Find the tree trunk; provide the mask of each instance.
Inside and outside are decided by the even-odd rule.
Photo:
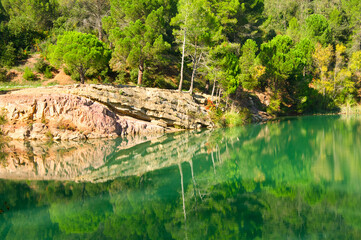
[[[181,68],[180,79],[178,91],[181,92],[182,90],[183,79],[184,65],[185,48],[186,38],[186,30],[185,28],[184,33],[182,48],[182,53]]]
[[[212,89],[211,100],[213,103],[213,98],[215,90],[216,84],[216,79],[214,79],[213,88]]]
[[[178,163],[179,171],[180,171],[181,181],[181,185],[182,195],[183,209],[184,219],[186,222],[186,216],[185,201],[184,190],[183,175],[181,164],[182,163]]]
[[[142,83],[144,68],[144,63],[141,59],[139,66],[138,75],[138,80],[137,85],[139,85],[139,87]]]
[[[83,72],[80,72],[80,78],[81,84],[84,84],[85,82],[85,77]]]
[[[208,79],[206,80],[206,84],[205,88],[204,93],[208,94],[209,90],[210,81]]]
[[[191,79],[191,83],[189,91],[190,94],[194,93],[193,92],[194,79],[196,72],[196,66],[197,66],[196,62],[194,62],[193,67],[192,75]]]
[[[195,202],[197,206],[197,196],[196,198],[197,192],[197,188],[196,181],[194,175],[193,165],[193,161],[191,159],[189,162],[191,169],[191,174],[192,178],[193,186],[195,201]],[[201,195],[200,196],[201,198]]]
[[[98,24],[98,28],[97,26],[98,30],[98,37],[99,41],[103,41],[103,35],[102,24],[101,19]]]
[[[83,66],[84,65],[81,65],[79,71],[80,78],[81,84],[84,84],[85,82],[85,72]]]
[[[189,91],[190,94],[194,93],[193,92],[193,88],[195,75],[196,73],[198,60],[197,57],[197,44],[196,42],[194,55],[192,61],[193,59],[193,69],[191,79],[191,83]]]
[[[211,153],[212,161],[213,166],[214,174],[216,174],[215,163],[213,154],[213,150]]]
[[[216,105],[218,109],[218,106],[220,102],[221,93],[222,89],[220,87],[219,90],[217,100],[217,105]]]

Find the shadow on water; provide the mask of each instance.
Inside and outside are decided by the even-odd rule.
[[[245,127],[168,135],[160,138],[142,139],[140,144],[128,140],[127,144],[121,139],[72,144],[62,143],[47,145],[31,142],[24,144],[7,143],[2,146],[4,156],[0,174],[9,180],[0,180],[0,239],[61,239],[301,239],[359,239],[361,235],[361,213],[359,209],[361,198],[360,176],[361,168],[361,151],[360,146],[361,117],[311,116]]]

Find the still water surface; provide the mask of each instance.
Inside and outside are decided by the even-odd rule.
[[[231,129],[166,135],[161,138],[124,140],[90,141],[86,143],[61,143],[9,142],[1,144],[0,168],[0,239],[361,239],[361,117],[331,116],[313,116],[287,119],[282,121]]]

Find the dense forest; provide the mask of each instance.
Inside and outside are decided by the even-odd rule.
[[[34,52],[40,52],[46,61],[37,62],[38,70],[49,74],[50,68],[64,68],[66,73],[83,83],[88,79],[94,79],[103,83],[126,84],[132,82],[139,85],[184,90],[206,92],[213,95],[228,97],[234,97],[257,92],[266,92],[271,98],[267,111],[272,114],[282,114],[311,112],[334,109],[342,105],[350,106],[357,103],[361,96],[361,2],[357,0],[304,0],[300,1],[284,0],[226,0],[220,1],[206,0],[24,0],[0,0],[0,80],[5,81],[6,72]],[[24,74],[30,79],[32,75],[31,69],[26,69]]]

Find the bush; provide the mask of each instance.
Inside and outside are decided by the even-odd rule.
[[[225,126],[232,127],[239,126],[243,125],[248,122],[249,117],[249,113],[248,109],[243,109],[239,112],[232,110],[226,112],[223,116],[223,121]]]
[[[64,73],[69,76],[71,76],[72,72],[70,71],[72,70],[66,67],[64,67]]]
[[[0,82],[6,82],[8,80],[7,77],[7,73],[6,69],[0,69]]]
[[[6,122],[7,124],[6,111],[5,109],[1,109],[0,112],[0,125],[4,125]]]
[[[45,62],[43,58],[40,58],[35,64],[35,71],[37,71],[39,73],[45,73],[45,72],[50,66]]]
[[[223,107],[217,108],[209,99],[208,103],[209,105],[205,108],[209,109],[209,114],[211,118],[213,123],[219,127],[230,127],[241,126],[245,124],[250,122],[251,118],[250,111],[246,108],[237,108],[237,110],[233,109],[227,110],[227,111],[223,113],[222,108]]]
[[[24,72],[23,77],[25,80],[30,81],[36,80],[36,76],[31,70],[29,67],[26,67]]]
[[[280,113],[281,99],[275,98],[271,98],[270,103],[267,109],[267,113],[269,113],[271,115],[275,116],[279,114]]]
[[[178,86],[171,81],[172,80],[167,81],[167,79],[166,79],[162,76],[158,76],[154,82],[153,84],[153,88],[154,87],[166,89],[176,89],[177,87]]]
[[[53,76],[52,72],[51,71],[51,67],[50,66],[46,67],[46,68],[44,72],[45,79],[46,78],[52,78]]]
[[[119,72],[119,73],[116,78],[115,83],[118,84],[124,85],[128,83],[129,78],[127,77],[127,73],[125,72]]]
[[[8,66],[10,67],[15,65],[17,57],[17,53],[15,47],[14,49],[13,44],[11,41],[7,46],[6,45],[4,50],[3,48],[3,52],[0,61],[4,66]]]

